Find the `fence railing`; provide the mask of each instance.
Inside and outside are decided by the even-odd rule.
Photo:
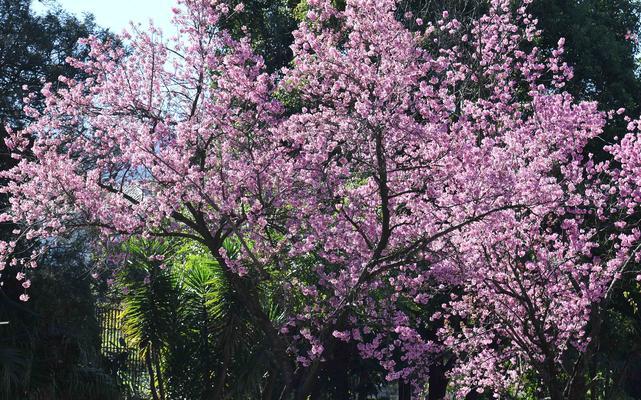
[[[101,332],[101,352],[105,360],[106,366],[110,372],[119,382],[123,388],[127,391],[130,398],[136,398],[140,393],[144,393],[148,386],[148,375],[143,361],[135,348],[129,347],[122,332],[122,323],[120,319],[121,309],[112,305],[106,305],[99,308],[99,317]]]

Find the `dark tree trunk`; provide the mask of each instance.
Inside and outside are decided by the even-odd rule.
[[[449,362],[444,365],[440,362],[438,362],[431,366],[430,369],[428,392],[428,400],[444,400],[446,395],[447,388],[449,381],[446,375],[451,366]]]
[[[151,351],[149,348],[145,356],[145,361],[146,365],[149,375],[150,387],[152,394],[152,396],[153,400],[160,400],[158,396],[157,390],[156,387],[154,370],[152,362]]]
[[[223,359],[217,374],[215,386],[212,395],[209,399],[212,400],[222,399],[224,391],[227,372],[229,362],[231,358],[231,351],[227,342],[223,349]]]
[[[557,370],[553,360],[546,357],[544,364],[545,371],[542,375],[544,384],[547,389],[549,395],[551,400],[564,400],[563,395],[563,391],[560,382],[558,378]]]
[[[225,260],[218,252],[218,248],[214,247],[209,247],[212,254],[220,264],[226,277],[229,281],[232,287],[240,293],[244,293],[239,300],[252,317],[252,324],[263,333],[270,344],[274,360],[278,365],[281,370],[281,375],[285,384],[285,388],[284,393],[290,394],[294,392],[295,388],[294,376],[291,359],[287,351],[287,344],[279,334],[272,322],[263,310],[258,297],[256,286],[247,280],[242,278],[229,270]]]
[[[313,392],[317,382],[318,376],[317,376],[320,366],[320,360],[316,360],[305,370],[301,372],[303,373],[297,377],[298,384],[295,391],[294,396],[294,400],[307,400],[308,398]]]
[[[567,397],[568,400],[583,400],[587,399],[587,389],[585,376],[582,372],[581,374],[575,377],[573,381],[570,392]]]
[[[401,400],[411,400],[412,390],[411,385],[407,384],[403,380],[399,380],[398,385],[398,399]]]
[[[261,396],[262,400],[272,400],[273,396],[273,392],[275,381],[276,374],[273,370],[269,370],[266,384]]]
[[[159,396],[161,400],[165,400],[166,398],[163,379],[162,375],[159,352],[157,351],[153,351],[153,357],[154,363],[156,367],[156,374],[158,382],[158,384]]]
[[[585,352],[577,362],[576,371],[570,377],[570,381],[566,383],[567,388],[565,396],[568,400],[580,400],[587,399],[588,385],[586,381],[586,372],[591,379],[589,384],[591,394],[590,396],[591,400],[596,400],[596,395],[597,391],[596,384],[597,379],[593,379],[596,371],[594,354],[598,352],[601,332],[601,308],[597,305],[592,308],[590,324],[591,324],[590,336],[591,340],[587,347]]]
[[[466,395],[465,400],[478,400],[480,397],[479,393],[474,390],[471,391],[471,392]]]

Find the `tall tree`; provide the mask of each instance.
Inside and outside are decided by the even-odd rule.
[[[0,326],[0,373],[4,377],[0,387],[0,398],[48,399],[88,397],[98,399],[114,398],[116,392],[110,377],[100,369],[99,332],[93,295],[88,278],[88,258],[84,256],[86,249],[80,249],[72,243],[65,243],[46,254],[46,266],[28,279],[24,278],[14,266],[4,265],[1,271],[4,283],[0,292],[0,320],[9,324]],[[60,74],[75,75],[79,72],[65,61],[68,56],[85,57],[88,51],[77,45],[78,39],[92,34],[102,34],[90,16],[81,21],[57,9],[38,16],[31,10],[31,0],[0,0],[0,170],[7,170],[17,165],[5,143],[7,136],[6,125],[21,127],[30,121],[22,111],[26,94],[39,89],[44,81],[55,80]],[[32,303],[19,305],[18,299],[31,284],[32,279],[39,287],[31,293]],[[30,105],[37,109],[44,109],[44,96],[37,92],[30,100]],[[5,221],[0,227],[0,236],[7,240],[15,226]],[[3,209],[9,206],[10,197],[2,192],[0,202]],[[36,242],[26,241],[21,245],[23,249],[33,246]]]
[[[585,99],[598,100],[601,107],[607,110],[615,110],[625,106],[634,116],[641,111],[640,79],[637,73],[636,52],[639,48],[635,37],[641,30],[641,3],[637,0],[614,0],[610,1],[594,0],[576,1],[538,0],[532,3],[532,13],[540,20],[539,27],[544,31],[541,44],[547,48],[552,48],[561,36],[566,39],[566,51],[564,58],[574,68],[574,79],[568,83],[568,90]]]
[[[222,26],[230,31],[236,37],[243,37],[248,33],[251,37],[252,46],[257,54],[262,55],[268,71],[275,71],[287,65],[292,60],[292,53],[290,47],[293,40],[292,33],[295,29],[297,24],[293,11],[296,7],[297,0],[251,0],[239,2],[232,2],[232,5],[242,4],[242,12],[233,13],[229,18],[222,22]]]
[[[568,82],[567,90],[579,98],[598,101],[601,109],[605,111],[625,108],[630,115],[641,115],[641,80],[637,59],[639,48],[638,36],[641,31],[641,3],[637,0],[613,0],[609,1],[597,0],[572,1],[556,0],[537,0],[533,3],[532,12],[540,21],[539,27],[544,31],[540,45],[546,48],[552,48],[559,38],[564,37],[567,44],[564,58],[574,69],[574,79]],[[604,145],[613,142],[616,135],[625,129],[625,124],[618,120],[610,123],[604,134],[590,145],[589,149],[602,159],[608,156],[602,150]]]

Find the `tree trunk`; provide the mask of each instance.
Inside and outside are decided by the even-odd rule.
[[[590,334],[591,340],[586,349],[578,361],[574,371],[566,384],[565,398],[569,400],[580,400],[587,399],[588,385],[586,381],[586,372],[590,378],[591,399],[596,400],[596,380],[593,379],[595,374],[594,355],[598,350],[599,344],[599,340],[601,333],[601,308],[597,305],[592,307],[590,318],[591,327]]]
[[[450,364],[449,362],[444,365],[440,361],[431,366],[429,371],[428,398],[430,400],[444,400],[446,395],[447,388],[449,381],[446,375],[450,368]]]
[[[475,390],[473,390],[467,394],[465,398],[465,400],[478,400],[480,397],[479,393]]]
[[[321,362],[318,359],[313,361],[310,367],[309,367],[300,375],[298,380],[299,382],[294,395],[294,400],[307,400],[308,397],[313,391],[317,381]]]
[[[158,396],[157,389],[156,389],[154,369],[153,367],[151,353],[151,349],[148,349],[145,356],[145,361],[147,369],[149,374],[150,388],[152,395],[153,400],[160,400]]]
[[[228,340],[223,349],[223,358],[222,363],[217,374],[215,386],[212,395],[209,399],[213,400],[222,399],[224,391],[226,376],[229,362],[231,358],[231,350],[229,349]]]
[[[542,375],[544,383],[548,391],[551,400],[564,400],[563,395],[563,391],[560,383],[558,379],[558,375],[556,371],[556,367],[554,365],[554,361],[546,358],[545,363],[545,370]]]
[[[292,367],[291,359],[287,350],[287,345],[269,318],[265,313],[258,298],[257,291],[255,284],[251,284],[252,287],[248,287],[249,280],[242,278],[230,270],[226,263],[225,259],[221,257],[217,247],[213,247],[209,245],[209,250],[222,267],[223,272],[231,285],[238,293],[242,293],[245,295],[239,296],[239,300],[252,317],[252,324],[264,334],[266,338],[270,343],[271,351],[275,361],[280,368],[282,377],[285,384],[285,392],[290,394],[295,390],[294,385],[294,375]]]
[[[155,363],[156,370],[156,374],[158,382],[159,396],[161,400],[165,400],[166,398],[163,379],[162,374],[160,361],[159,356],[160,358],[158,351],[152,351],[154,363]],[[153,350],[153,345],[152,348]]]
[[[273,396],[273,391],[275,380],[276,375],[274,371],[269,369],[268,373],[267,382],[264,389],[263,390],[261,397],[262,400],[272,400]]]
[[[398,399],[401,400],[411,400],[412,389],[410,385],[406,383],[402,380],[398,380]]]
[[[588,346],[588,353],[586,361],[588,363],[587,368],[589,372],[590,384],[591,400],[597,400],[598,397],[596,384],[597,384],[596,374],[597,368],[596,363],[596,359],[593,355],[599,352],[601,334],[602,320],[602,311],[600,306],[596,304],[594,313],[594,320],[591,334],[592,340]]]

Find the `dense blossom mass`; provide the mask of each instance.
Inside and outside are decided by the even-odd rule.
[[[537,27],[524,2],[492,0],[486,14],[467,25],[445,14],[429,24],[408,14],[399,17],[395,0],[348,0],[344,9],[336,9],[329,0],[309,0],[307,18],[294,33],[292,66],[272,75],[265,72],[263,60],[252,52],[250,37],[236,38],[222,28],[222,22],[244,9],[222,1],[182,0],[174,12],[179,35],[168,40],[155,28],[125,36],[127,49],[89,37],[83,44],[91,49],[90,60],[68,60],[90,77],[79,81],[65,77],[43,86],[46,109],[33,109],[27,93],[24,110],[35,121],[22,131],[12,132],[8,143],[19,165],[1,176],[10,181],[3,191],[11,195],[11,208],[0,219],[17,225],[16,240],[0,243],[1,262],[23,267],[26,275],[48,247],[83,230],[95,231],[95,251],[107,250],[135,235],[156,238],[179,237],[201,242],[222,265],[258,328],[269,340],[289,394],[305,399],[317,372],[338,341],[357,342],[361,357],[375,359],[385,368],[389,380],[402,379],[422,391],[433,366],[446,352],[455,362],[450,376],[461,399],[473,390],[497,393],[514,390],[519,375],[530,369],[541,377],[555,400],[564,396],[558,377],[567,348],[585,349],[589,342],[586,331],[594,305],[606,297],[617,279],[628,272],[641,241],[633,220],[641,201],[641,122],[629,120],[629,133],[607,148],[613,160],[597,164],[584,150],[588,142],[600,135],[608,118],[623,118],[619,113],[600,113],[595,103],[579,102],[562,90],[573,71],[562,60],[564,40],[549,54],[536,47]],[[280,289],[287,320],[274,323],[260,304],[256,289],[265,283]],[[231,240],[240,245],[240,254],[230,258],[222,244]],[[29,239],[41,243],[36,250],[25,250],[20,241]]]

